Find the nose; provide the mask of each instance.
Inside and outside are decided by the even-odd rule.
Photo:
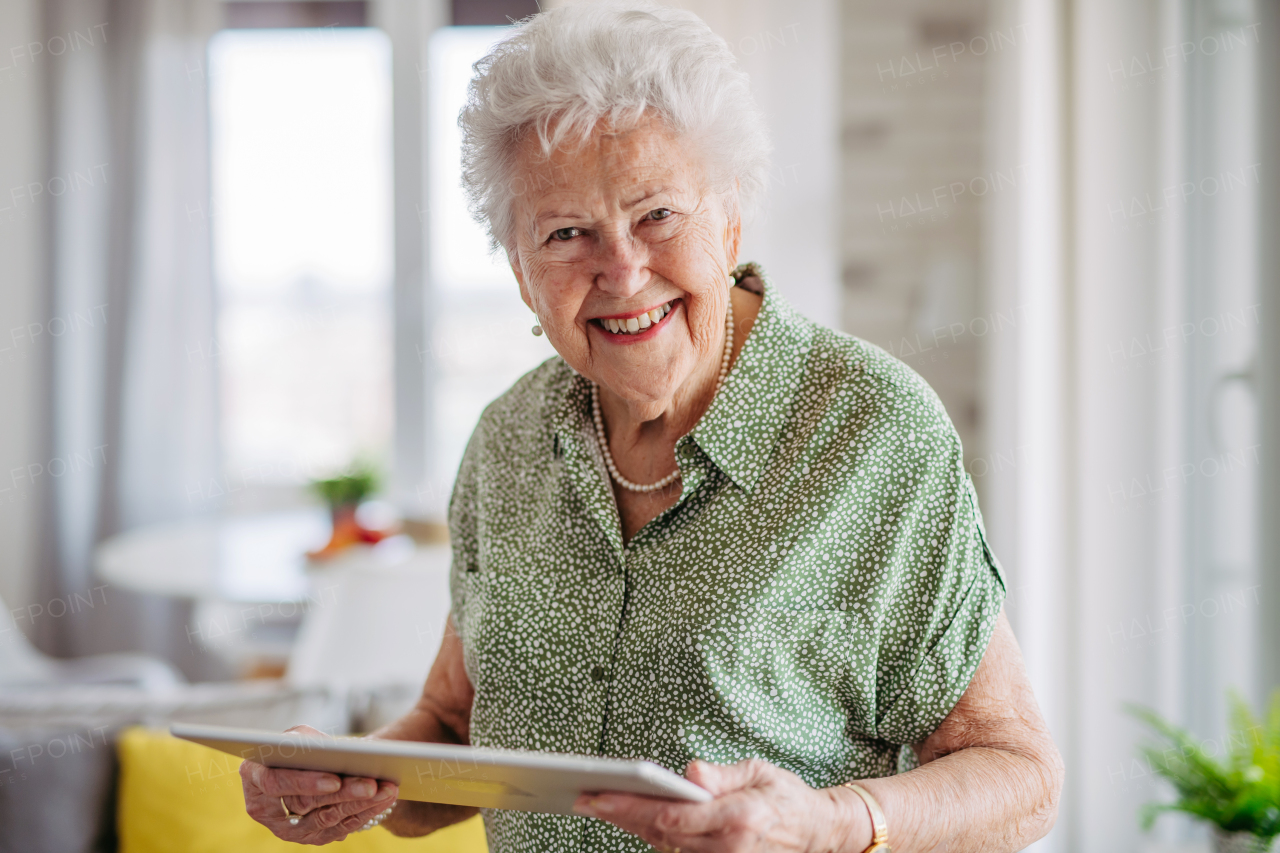
[[[648,255],[647,248],[643,242],[635,239],[627,227],[603,231],[598,246],[597,269],[594,282],[599,289],[613,296],[627,298],[643,290],[650,278],[647,268]]]

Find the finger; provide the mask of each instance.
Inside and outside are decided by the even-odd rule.
[[[285,734],[299,734],[318,737],[326,737],[325,733],[308,725],[301,724],[285,730]]]
[[[286,796],[285,800],[291,810],[301,815],[320,807],[345,802],[356,802],[378,796],[380,792],[378,780],[365,777],[342,777],[342,787],[335,793],[318,796]]]
[[[686,778],[718,797],[729,792],[763,785],[776,779],[776,768],[767,762],[756,759],[750,759],[730,765],[719,765],[697,760],[690,762],[685,771]]]
[[[580,797],[573,808],[576,813],[608,821],[631,833],[647,836],[652,830],[664,835],[669,834],[693,835],[710,832],[723,825],[730,812],[725,803],[717,801],[693,804],[620,793],[604,793]]]
[[[359,801],[348,801],[318,808],[304,816],[299,825],[304,827],[307,831],[320,831],[348,825],[352,819],[367,814],[368,816],[354,822],[352,828],[359,828],[366,820],[390,807],[395,801],[395,793],[389,786],[378,792],[377,796]]]
[[[360,829],[373,820],[380,817],[384,818],[388,816],[395,801],[391,800],[388,804],[384,805],[379,804],[344,819],[339,827],[349,833]]]
[[[279,834],[286,840],[316,845],[323,845],[342,840],[352,833],[359,830],[376,817],[385,813],[387,808],[372,808],[344,818],[333,827],[313,829],[304,833],[297,833]]]
[[[762,786],[732,791],[705,803],[689,803],[618,793],[605,793],[581,796],[575,803],[575,812],[609,821],[629,832],[646,837],[651,829],[665,835],[697,836],[722,834],[728,828],[754,820]]]
[[[358,805],[360,800],[373,798],[384,799],[389,791],[392,799],[398,798],[398,785],[394,782],[363,777],[344,777],[342,790],[334,794],[317,797],[300,797],[298,801],[309,809],[344,802],[353,802]],[[287,803],[293,798],[286,798]]]
[[[627,832],[638,836],[661,849],[679,848],[688,852],[708,850],[787,850],[804,849],[804,844],[796,845],[795,831],[786,831],[775,837],[779,822],[778,811],[762,802],[761,791],[732,793],[711,803],[659,812],[634,824],[630,815],[622,815],[616,823]]]
[[[343,839],[351,832],[364,826],[366,822],[389,811],[394,804],[397,787],[391,783],[383,783],[377,796],[362,803],[366,807],[350,814],[352,804],[340,804],[314,811],[308,815],[297,817],[298,823],[291,823],[280,808],[264,816],[254,816],[262,823],[268,826],[277,837],[290,842],[310,844],[325,844]]]
[[[265,795],[271,797],[294,796],[318,796],[337,793],[343,789],[343,780],[335,774],[321,772],[270,768],[254,762],[245,762],[250,766],[248,772],[251,783]]]
[[[719,848],[719,837],[725,827],[725,817],[715,803],[690,804],[622,794],[602,794],[581,797],[575,804],[574,812],[608,821],[625,831],[640,838],[658,850],[673,850],[678,848],[686,853]]]

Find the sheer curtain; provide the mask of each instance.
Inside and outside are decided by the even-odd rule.
[[[67,176],[76,190],[59,194],[49,207],[46,303],[49,317],[72,318],[73,333],[45,337],[51,368],[45,405],[49,459],[69,460],[66,476],[56,477],[43,507],[42,592],[50,599],[93,588],[92,548],[103,538],[137,525],[183,517],[193,511],[188,489],[217,474],[216,364],[211,360],[214,306],[210,261],[205,44],[219,22],[219,4],[213,0],[49,0],[45,4],[45,34],[95,37],[48,68],[46,107],[49,175]],[[52,653],[67,654],[138,648],[167,656],[192,668],[195,652],[185,638],[182,606],[108,589],[105,604],[71,619],[45,620],[38,642]]]
[[[1017,463],[993,473],[985,510],[993,544],[1010,570],[1009,611],[1037,693],[1067,764],[1067,784],[1056,829],[1036,850],[1154,850],[1205,839],[1205,826],[1165,817],[1150,836],[1140,832],[1136,815],[1141,804],[1170,797],[1135,753],[1144,731],[1123,709],[1126,702],[1142,704],[1210,739],[1224,736],[1225,689],[1235,687],[1256,703],[1274,680],[1273,650],[1252,629],[1275,623],[1275,567],[1258,556],[1271,519],[1259,513],[1257,489],[1268,444],[1256,434],[1258,415],[1246,368],[1268,338],[1253,311],[1275,304],[1255,261],[1268,247],[1255,236],[1276,224],[1257,217],[1263,184],[1253,165],[1264,158],[1254,136],[1257,65],[1274,53],[1276,34],[1260,4],[1157,0],[1119,4],[1104,0],[997,0],[991,8],[1000,25],[1026,25],[1027,49],[993,55],[988,152],[997,165],[1025,162],[1027,179],[1017,191],[990,200],[987,284],[993,310],[1019,309],[1018,332],[989,342],[990,454],[1018,451]]]

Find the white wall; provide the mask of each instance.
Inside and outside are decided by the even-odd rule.
[[[741,259],[758,261],[772,280],[800,312],[826,326],[840,328],[839,253],[839,78],[839,7],[836,0],[790,0],[784,4],[767,0],[687,0],[671,3],[697,13],[716,33],[724,37],[751,79],[753,93],[766,118],[775,147],[770,187],[765,207],[744,229]]]
[[[1017,311],[1003,310],[1001,320],[978,299],[977,287],[982,259],[982,208],[993,194],[1013,191],[1025,178],[1020,160],[988,156],[983,142],[984,90],[995,83],[988,66],[1024,49],[1025,36],[1015,25],[987,20],[988,0],[916,0],[910,3],[885,3],[880,0],[842,0],[841,40],[842,226],[839,251],[842,268],[842,329],[884,347],[921,375],[936,390],[959,434],[980,495],[985,498],[989,462],[982,446],[983,409],[978,364],[981,349],[1018,319]]]
[[[10,608],[31,603],[36,595],[34,566],[37,550],[37,504],[40,493],[27,482],[13,483],[13,469],[41,463],[42,444],[35,430],[41,413],[39,335],[34,345],[24,330],[29,327],[43,330],[47,319],[42,292],[44,206],[38,193],[33,203],[23,188],[46,182],[39,101],[42,65],[47,55],[30,58],[24,46],[41,40],[41,4],[36,0],[6,0],[0,4],[0,596]]]

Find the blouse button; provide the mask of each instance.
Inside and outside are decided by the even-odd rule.
[[[597,665],[592,667],[590,674],[593,681],[600,682],[606,680],[606,670],[601,666]]]

